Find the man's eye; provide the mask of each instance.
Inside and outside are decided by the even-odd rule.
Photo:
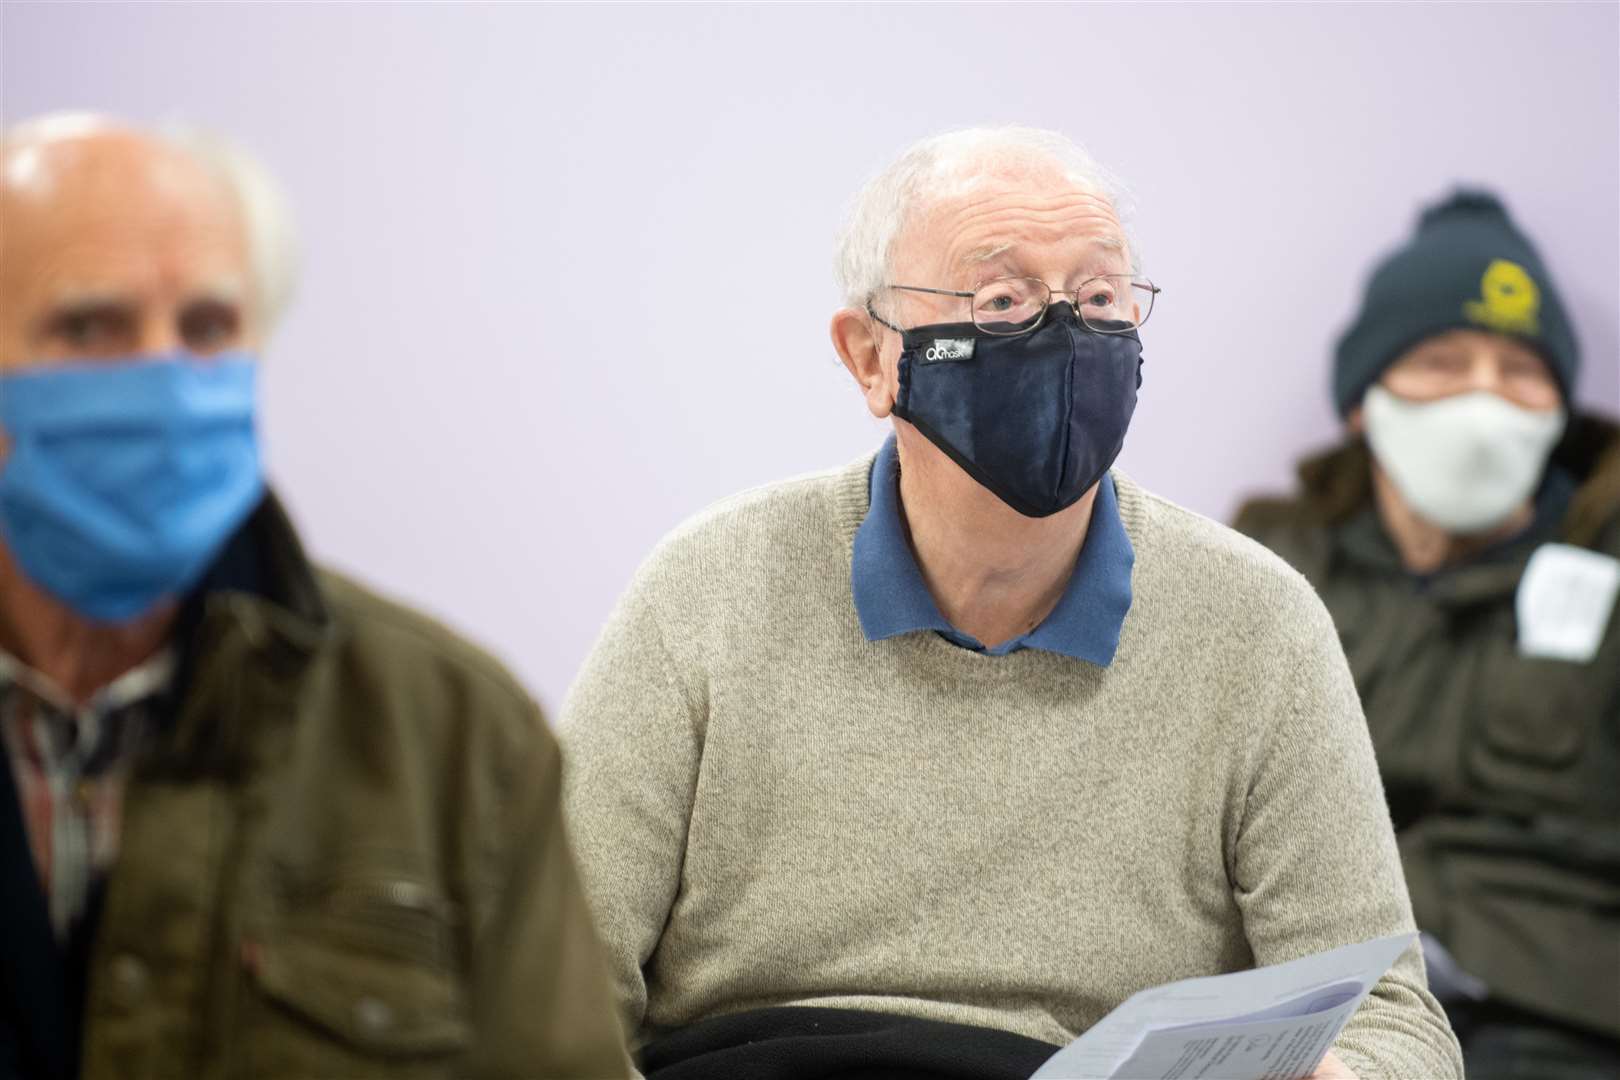
[[[1081,294],[1081,308],[1089,308],[1096,311],[1118,307],[1118,296],[1113,288],[1104,287],[1100,288],[1094,286]]]
[[[1453,372],[1462,370],[1466,365],[1463,357],[1454,353],[1433,352],[1422,355],[1418,359],[1419,366],[1437,372]]]
[[[117,348],[124,344],[123,338],[129,327],[129,320],[116,310],[91,308],[86,310],[65,312],[52,321],[50,334],[66,348],[78,352],[93,352]]]
[[[64,319],[61,324],[61,335],[67,342],[76,346],[83,346],[94,341],[101,321],[94,317],[82,315],[73,315]]]
[[[1545,365],[1537,357],[1522,355],[1505,355],[1501,361],[1501,369],[1504,375],[1508,377],[1518,378],[1537,377],[1549,374]]]
[[[1014,306],[1015,301],[1011,296],[1005,295],[991,297],[981,305],[984,309],[995,312],[1005,311]]]
[[[235,310],[228,305],[209,302],[190,306],[182,314],[180,320],[180,334],[187,348],[199,352],[203,352],[221,349],[233,343],[237,335],[240,321]]]

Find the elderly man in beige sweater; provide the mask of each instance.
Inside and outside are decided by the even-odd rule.
[[[875,417],[893,419],[894,434],[879,451],[842,468],[744,493],[702,513],[667,537],[633,579],[564,706],[567,802],[582,868],[645,1072],[661,1080],[814,1077],[1021,1078],[1139,989],[1186,977],[1231,972],[1414,927],[1363,715],[1331,622],[1306,581],[1256,544],[1145,491],[1113,468],[1141,385],[1141,327],[1158,292],[1136,265],[1115,181],[1080,148],[1058,134],[1013,128],[951,132],[914,145],[859,193],[838,254],[846,305],[832,317],[832,341]],[[1365,1080],[1461,1077],[1457,1047],[1413,948],[1380,981],[1313,1076]]]

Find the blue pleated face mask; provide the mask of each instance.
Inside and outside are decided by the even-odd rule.
[[[1100,479],[1118,457],[1134,410],[1141,379],[1141,342],[1135,330],[1102,334],[1083,325],[1066,302],[1052,305],[1038,329],[1014,337],[986,334],[971,323],[927,325],[903,332],[895,415],[909,422],[981,484],[1022,515],[1044,518],[1073,504]]]
[[[0,535],[27,578],[80,614],[102,622],[127,622],[194,584],[265,492],[255,422],[256,364],[251,356],[235,354],[204,358],[190,356],[33,367],[0,375],[0,428],[11,445],[0,467]]]

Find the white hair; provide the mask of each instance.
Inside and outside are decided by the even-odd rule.
[[[1005,126],[961,129],[938,134],[913,143],[885,169],[867,181],[854,198],[838,240],[834,271],[846,305],[859,308],[887,282],[896,240],[912,220],[937,203],[963,195],[992,175],[1020,165],[1055,169],[1069,181],[1106,199],[1122,220],[1134,270],[1140,271],[1139,250],[1129,230],[1130,199],[1127,187],[1077,143],[1061,133],[1029,127]]]
[[[254,284],[266,333],[275,329],[296,288],[299,264],[298,241],[290,209],[282,189],[265,167],[240,145],[209,132],[171,124],[158,131],[158,136],[186,153],[217,175],[234,195],[242,215]]]
[[[295,291],[299,263],[297,238],[288,204],[278,184],[264,167],[242,147],[212,133],[176,124],[167,124],[149,133],[95,113],[61,112],[26,120],[0,133],[0,147],[87,136],[102,131],[122,130],[145,134],[180,151],[219,178],[236,200],[242,217],[254,293],[266,335],[273,330]]]

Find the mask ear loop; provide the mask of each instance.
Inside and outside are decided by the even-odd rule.
[[[892,331],[901,337],[901,353],[897,363],[897,384],[895,400],[891,408],[897,416],[906,419],[900,402],[902,397],[907,396],[909,388],[909,368],[906,362],[903,331],[878,315],[873,308],[870,296],[864,306],[869,318]],[[879,337],[874,331],[874,339]],[[879,354],[881,357],[881,346],[879,346]]]

